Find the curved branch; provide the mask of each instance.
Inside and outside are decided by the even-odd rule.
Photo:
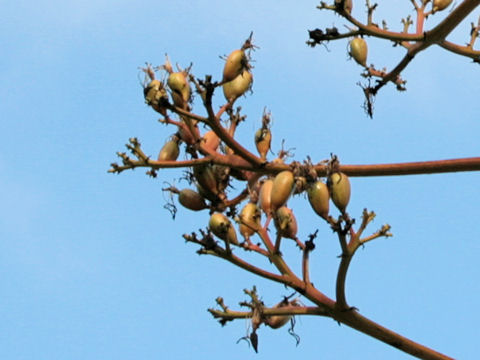
[[[459,55],[471,58],[476,62],[480,62],[480,51],[472,49],[470,46],[463,46],[444,40],[446,41],[439,42],[438,45],[443,48],[449,51]]]

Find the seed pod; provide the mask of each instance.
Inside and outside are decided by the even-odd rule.
[[[452,3],[452,0],[434,0],[433,3],[433,12],[445,10],[444,9],[447,7]]]
[[[292,317],[292,315],[276,315],[272,316],[266,317],[265,324],[274,329],[277,329],[283,326],[289,322]],[[280,308],[285,307],[291,305],[295,305],[293,302],[291,303],[286,300],[284,300],[274,306],[273,308]]]
[[[163,87],[162,83],[158,80],[152,80],[144,89],[144,94],[145,102],[149,105],[152,103],[156,102],[158,93]]]
[[[170,141],[166,142],[160,151],[158,156],[158,160],[161,161],[174,161],[178,158],[179,154],[179,147],[178,143],[179,139],[175,136]]]
[[[241,74],[243,70],[247,68],[248,62],[245,52],[241,49],[235,50],[227,57],[223,71],[223,82],[228,82],[234,80],[237,76]]]
[[[294,184],[294,174],[290,171],[286,170],[277,174],[274,179],[271,194],[271,202],[272,212],[284,205],[287,201],[292,191]]]
[[[260,226],[261,217],[261,213],[259,208],[256,204],[249,202],[245,206],[241,211],[239,218],[240,223],[239,230],[243,237],[247,240],[252,235],[253,235]]]
[[[329,197],[330,199],[328,188],[326,184],[321,181],[317,181],[309,187],[307,191],[308,195],[308,199],[314,211],[320,216],[325,219],[329,218],[328,217],[329,209]]]
[[[349,54],[359,64],[365,67],[366,67],[367,56],[368,52],[368,47],[366,42],[363,38],[359,37],[355,37],[355,38],[351,40],[349,44],[350,50]]]
[[[232,81],[228,82],[223,85],[223,89],[224,95],[227,101],[233,102],[239,97],[243,95],[246,91],[250,89],[253,81],[253,77],[251,73],[247,70],[243,70],[243,72],[234,79]]]
[[[298,227],[297,222],[292,210],[286,207],[287,206],[282,206],[276,211],[274,220],[275,226],[279,234],[283,237],[296,240],[297,230],[298,232]]]
[[[178,200],[182,206],[183,205],[186,208],[195,211],[199,211],[204,209],[208,207],[207,206],[204,199],[200,194],[193,190],[189,189],[185,189],[181,190],[178,196]]]
[[[255,134],[255,143],[257,150],[259,153],[262,159],[266,159],[267,154],[270,149],[272,135],[270,129],[262,127],[263,128],[258,129]]]
[[[336,207],[343,213],[345,210],[349,202],[351,190],[349,181],[348,176],[340,172],[337,172],[330,175],[327,182],[331,198]]]
[[[225,241],[231,244],[238,244],[238,242],[235,230],[229,219],[224,215],[220,213],[213,213],[210,218],[209,224],[209,228],[216,236]]]
[[[259,196],[259,205],[262,210],[268,215],[270,214],[271,210],[271,194],[273,185],[273,181],[272,179],[268,179],[266,180],[265,180],[260,189]]]
[[[218,196],[219,191],[218,190],[218,184],[214,173],[210,165],[204,165],[202,166],[194,166],[193,171],[194,176],[197,181],[199,186],[198,185],[199,192],[207,198],[211,200],[215,200]]]
[[[206,132],[203,137],[204,145],[207,149],[208,148],[213,151],[216,151],[220,143],[220,138],[216,135],[214,131],[210,130],[211,131]]]
[[[144,89],[144,96],[146,104],[152,107],[156,111],[162,114],[162,115],[166,115],[166,109],[162,106],[160,106],[161,100],[163,98],[167,98],[167,94],[165,89],[163,83],[158,80],[153,79]]]
[[[183,72],[174,72],[170,74],[168,78],[167,83],[169,87],[172,91],[172,95],[173,101],[175,106],[185,109],[187,105],[190,98],[191,91],[190,86],[187,80],[187,73],[182,71]]]

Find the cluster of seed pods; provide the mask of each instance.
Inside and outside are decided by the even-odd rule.
[[[227,217],[224,213],[225,207],[220,206],[227,197],[226,190],[233,176],[239,181],[246,181],[241,172],[223,165],[206,163],[192,168],[192,178],[196,189],[187,188],[176,192],[178,196],[178,202],[184,207],[193,211],[209,209],[211,213],[208,227],[211,232],[225,243],[229,250],[231,245],[238,246],[242,245],[237,236],[236,223],[240,234],[246,243],[250,243],[250,238],[262,228],[262,215],[265,219],[264,226],[268,226],[272,219],[278,236],[294,240],[301,244],[297,239],[298,223],[293,211],[287,204],[292,195],[306,192],[311,207],[319,216],[328,221],[330,200],[344,214],[350,197],[350,184],[347,176],[339,172],[331,173],[326,182],[316,179],[308,181],[291,170],[282,171],[275,175],[261,177],[249,186],[249,199],[236,216]],[[189,112],[192,93],[189,81],[188,71],[179,69],[175,73],[168,59],[161,68],[169,74],[164,82],[157,80],[153,71],[146,71],[151,80],[144,88],[145,102],[155,110],[165,116],[165,101],[170,97],[172,104],[179,108]],[[253,77],[250,70],[249,57],[245,52],[252,45],[247,41],[241,49],[234,50],[226,59],[220,84],[227,102],[232,103],[250,88]],[[176,161],[180,153],[181,142],[191,145],[195,143],[191,132],[192,126],[180,115],[178,131],[170,137],[160,150],[158,157],[158,161]],[[266,162],[272,139],[270,127],[270,114],[264,112],[261,128],[254,133],[254,143],[260,157]],[[202,137],[196,134],[201,140],[204,151],[216,152],[220,150],[221,140],[213,130],[205,132]],[[352,46],[352,57],[361,49],[361,44]],[[280,157],[272,162],[284,163]],[[193,129],[199,130],[194,123]],[[224,146],[223,152],[228,153]]]

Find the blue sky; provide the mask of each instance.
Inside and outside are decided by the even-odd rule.
[[[480,126],[476,93],[480,68],[466,59],[433,48],[419,55],[405,72],[408,92],[399,94],[391,87],[384,88],[376,102],[375,119],[367,119],[361,108],[363,94],[356,84],[361,69],[347,57],[345,41],[311,49],[305,45],[308,29],[343,25],[339,18],[315,9],[317,2],[239,1],[29,1],[1,2],[0,45],[1,102],[0,185],[0,357],[4,359],[192,359],[299,358],[348,359],[371,358],[408,359],[406,355],[371,338],[323,318],[298,318],[296,331],[302,338],[298,348],[286,330],[260,329],[260,353],[256,355],[243,343],[234,343],[246,333],[246,322],[239,321],[222,328],[206,312],[220,294],[231,308],[244,299],[242,290],[256,284],[268,306],[290,293],[281,286],[258,279],[219,260],[196,255],[194,246],[184,243],[181,235],[207,225],[208,213],[192,214],[181,208],[174,222],[164,208],[163,183],[179,177],[178,171],[160,171],[158,180],[149,179],[141,169],[116,176],[106,172],[130,136],[138,136],[148,154],[155,155],[173,130],[157,123],[157,115],[144,104],[137,68],[147,62],[161,64],[166,53],[183,67],[193,62],[193,71],[199,78],[208,73],[220,78],[223,64],[219,57],[239,47],[252,30],[259,50],[254,53],[254,94],[238,101],[248,116],[237,137],[253,150],[253,133],[259,126],[265,105],[273,114],[273,149],[279,151],[282,138],[300,161],[309,155],[317,162],[335,152],[344,164],[400,162],[478,156]],[[365,206],[378,214],[371,231],[389,222],[395,237],[372,242],[355,256],[347,281],[347,299],[366,316],[402,334],[459,359],[474,359],[478,353],[477,341],[480,294],[478,260],[480,248],[476,229],[480,176],[477,172],[456,174],[401,177],[353,178],[350,213],[357,218]],[[311,212],[304,197],[292,199],[303,237],[318,227],[320,236],[312,260],[312,277],[317,287],[333,297],[339,247],[330,230]],[[380,41],[370,41],[369,63],[391,68],[404,52]],[[409,12],[409,1],[396,0],[378,7],[392,29],[400,29],[400,17]],[[472,17],[450,39],[466,43]],[[299,252],[288,242],[284,254],[299,268]],[[357,5],[353,14],[362,17],[362,9]]]

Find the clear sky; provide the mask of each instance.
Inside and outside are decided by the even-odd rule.
[[[165,54],[185,68],[192,61],[194,75],[212,74],[218,80],[224,63],[219,57],[239,47],[252,30],[256,44],[253,94],[238,101],[248,118],[239,131],[239,139],[253,150],[253,133],[259,126],[264,106],[273,113],[273,149],[278,152],[283,138],[287,148],[295,148],[295,159],[321,161],[335,152],[343,164],[368,164],[478,156],[480,128],[478,90],[480,67],[468,60],[433,48],[419,55],[405,72],[408,92],[398,94],[391,85],[380,92],[372,121],[361,110],[360,67],[348,59],[345,40],[312,49],[306,46],[307,29],[335,26],[344,31],[343,23],[338,17],[316,10],[317,1],[232,1],[22,0],[0,2],[0,76],[0,119],[0,358],[5,360],[116,359],[408,359],[408,355],[326,318],[298,318],[296,331],[302,339],[298,348],[285,328],[276,331],[263,327],[259,331],[259,354],[255,355],[245,342],[236,343],[246,332],[247,322],[239,321],[222,328],[206,311],[220,294],[232,309],[244,298],[243,289],[257,285],[266,305],[273,305],[290,292],[280,286],[259,279],[217,259],[195,255],[196,247],[183,241],[181,235],[207,225],[208,212],[192,214],[181,208],[174,222],[163,207],[165,200],[161,188],[179,176],[179,172],[162,170],[157,179],[148,178],[141,169],[113,176],[106,171],[130,136],[137,136],[148,154],[154,156],[174,130],[157,123],[157,115],[144,104],[137,68],[145,63],[162,64]],[[389,222],[395,237],[370,243],[354,258],[347,281],[347,299],[366,316],[406,336],[459,359],[477,359],[480,291],[478,261],[480,250],[477,227],[480,173],[400,177],[352,178],[351,215],[358,218],[365,206],[378,214],[370,232]],[[333,296],[339,246],[331,231],[312,213],[304,197],[292,199],[302,238],[319,227],[318,245],[312,256],[312,278],[318,288]],[[370,41],[369,63],[390,68],[403,56],[403,50],[377,41]],[[380,3],[378,22],[385,16],[391,29],[400,30],[400,17],[408,15],[409,0]],[[285,242],[285,254],[298,269],[300,255],[291,242]],[[470,17],[451,38],[461,43],[468,41]],[[353,15],[365,16],[359,4]]]

